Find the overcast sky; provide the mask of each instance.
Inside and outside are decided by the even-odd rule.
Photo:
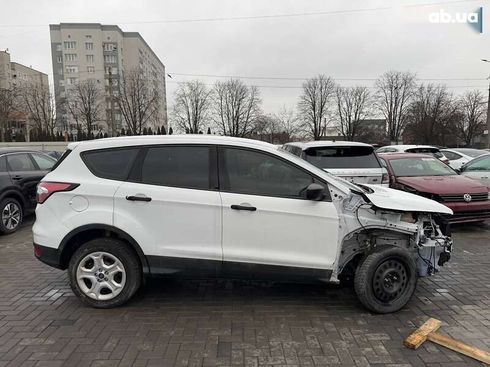
[[[9,49],[13,61],[31,66],[52,75],[48,24],[64,22],[96,22],[119,25],[124,31],[138,31],[160,58],[173,78],[168,80],[167,89],[169,105],[177,82],[194,78],[178,74],[229,75],[251,77],[261,77],[265,79],[243,79],[246,83],[260,86],[264,110],[269,113],[278,111],[283,105],[294,107],[301,89],[302,79],[323,73],[337,79],[373,79],[385,71],[392,69],[413,71],[421,78],[448,79],[469,79],[437,81],[446,83],[456,94],[475,86],[484,91],[488,81],[470,79],[484,79],[490,75],[490,63],[481,63],[480,58],[490,59],[490,6],[484,9],[483,34],[476,33],[466,24],[430,24],[429,14],[443,10],[449,13],[470,13],[481,6],[485,7],[485,1],[425,0],[344,1],[324,0],[157,0],[152,1],[98,0],[2,0],[0,16],[0,49]],[[373,85],[373,80],[337,80],[344,85]],[[187,19],[234,18],[227,20],[189,22]],[[211,86],[217,77],[198,77]],[[273,16],[253,19],[235,19],[255,16]],[[185,22],[167,22],[173,20],[186,20]]]

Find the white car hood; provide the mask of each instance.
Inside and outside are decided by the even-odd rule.
[[[377,207],[384,209],[389,209],[398,211],[402,211],[440,213],[453,215],[453,211],[449,208],[435,201],[413,194],[398,190],[388,188],[376,185],[363,185],[373,190],[373,193],[364,193],[367,198]]]

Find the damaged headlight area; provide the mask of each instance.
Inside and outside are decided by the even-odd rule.
[[[450,260],[450,256],[452,249],[452,240],[450,237],[443,234],[441,228],[436,222],[436,220],[432,214],[420,214],[417,222],[418,228],[416,237],[417,251],[417,260],[419,276],[427,276],[436,273],[440,267]]]

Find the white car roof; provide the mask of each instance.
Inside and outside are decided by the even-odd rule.
[[[117,147],[145,145],[164,144],[227,144],[236,146],[255,147],[267,150],[268,149],[277,150],[276,146],[269,143],[256,140],[223,136],[196,134],[186,134],[184,135],[157,135],[135,136],[126,136],[111,138],[96,139],[87,141],[75,142],[68,144],[68,149],[72,150],[76,148],[80,151]]]
[[[389,146],[384,146],[380,148],[394,148],[400,151],[403,151],[408,149],[417,148],[425,148],[440,149],[435,146],[425,145],[387,145]]]
[[[364,143],[359,142],[347,141],[336,141],[320,140],[322,141],[300,142],[293,142],[284,144],[284,145],[288,145],[300,147],[303,151],[304,150],[311,147],[324,147],[347,146],[357,146],[370,147],[374,149],[372,145]]]

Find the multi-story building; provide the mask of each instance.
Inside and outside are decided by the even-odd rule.
[[[17,101],[14,108],[8,116],[7,126],[0,127],[3,130],[1,135],[8,133],[14,137],[19,134],[21,134],[28,138],[29,122],[29,115],[25,107],[22,102],[22,95],[24,87],[33,88],[49,88],[48,79],[48,75],[39,71],[16,62],[12,62],[10,54],[6,51],[0,51],[0,90],[12,90],[17,97]]]
[[[103,117],[105,121],[101,129],[111,134],[125,126],[123,117],[113,99],[118,92],[118,84],[124,72],[139,70],[144,74],[144,79],[157,89],[159,97],[158,112],[155,116],[153,123],[160,126],[167,125],[166,86],[165,85],[165,66],[138,32],[124,32],[116,25],[104,25],[97,23],[62,23],[50,26],[51,47],[55,96],[57,104],[69,95],[70,88],[80,82],[91,79],[97,82],[105,92],[105,113]],[[69,114],[65,111],[58,111],[59,115],[63,117],[64,130],[72,130]]]

